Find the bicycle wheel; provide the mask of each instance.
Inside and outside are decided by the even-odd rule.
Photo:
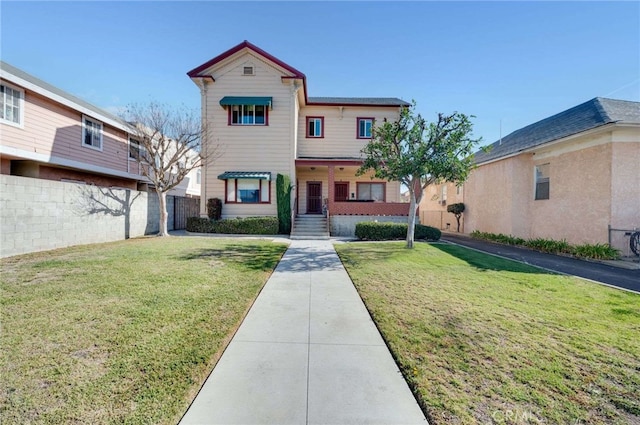
[[[637,256],[640,256],[640,232],[635,232],[631,235],[630,240],[630,248],[633,253]]]

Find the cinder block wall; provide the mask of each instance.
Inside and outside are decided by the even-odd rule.
[[[5,257],[19,254],[84,244],[107,242],[156,233],[159,229],[158,199],[155,193],[140,192],[132,190],[116,189],[7,175],[0,175],[0,256]],[[168,196],[169,225],[172,226],[173,198]]]

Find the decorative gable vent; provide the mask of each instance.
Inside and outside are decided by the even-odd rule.
[[[254,67],[252,66],[244,66],[243,69],[243,75],[246,76],[251,76],[255,75],[254,72]]]

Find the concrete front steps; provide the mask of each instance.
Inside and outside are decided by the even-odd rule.
[[[326,216],[320,215],[297,215],[295,218],[290,236],[290,239],[295,240],[329,240],[329,233]]]

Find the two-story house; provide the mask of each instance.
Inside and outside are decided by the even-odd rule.
[[[19,69],[5,62],[0,62],[0,174],[20,176],[34,178],[133,190],[145,189],[149,181],[142,175],[140,166],[135,159],[134,152],[138,148],[136,140],[131,135],[135,133],[129,125],[118,117]],[[200,196],[199,169],[195,171],[169,194],[179,196]]]
[[[408,203],[400,203],[400,184],[373,178],[370,174],[357,177],[355,173],[362,163],[361,150],[371,138],[371,130],[375,121],[398,120],[400,108],[409,106],[408,102],[395,98],[348,98],[308,97],[306,79],[303,73],[252,44],[246,40],[187,73],[200,90],[202,113],[209,134],[202,149],[217,148],[220,158],[203,169],[202,200],[219,197],[223,202],[223,217],[276,216],[275,179],[277,174],[289,175],[293,184],[293,211],[297,216],[329,215],[332,235],[351,235],[356,222],[368,220],[405,221],[409,211]],[[204,201],[201,213],[206,214]]]

